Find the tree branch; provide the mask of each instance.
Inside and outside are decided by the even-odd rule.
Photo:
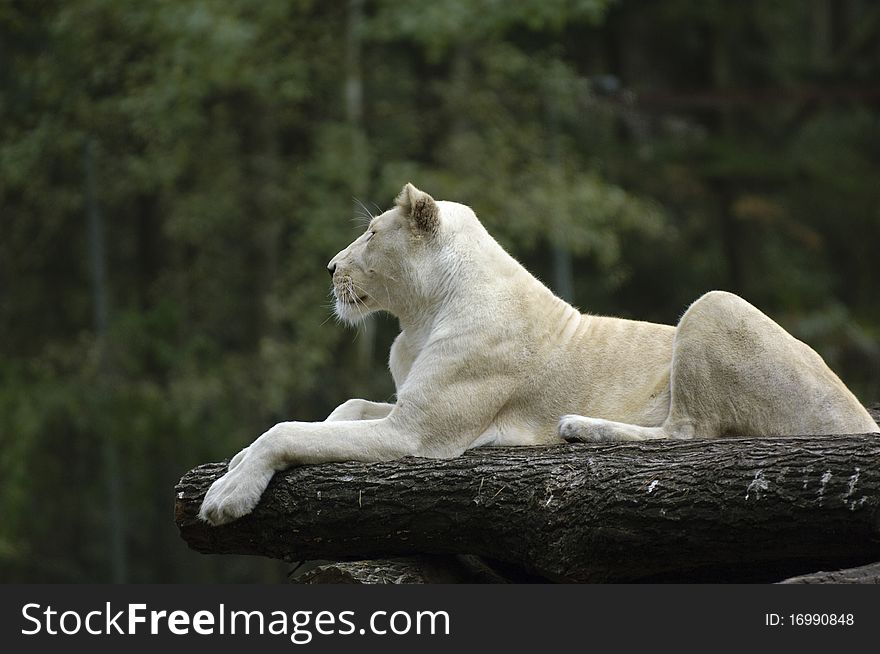
[[[815,570],[845,567],[880,560],[880,439],[877,435],[646,442],[605,445],[584,444],[537,447],[477,449],[451,460],[406,459],[380,464],[336,463],[290,469],[275,476],[254,513],[228,525],[212,528],[195,517],[207,487],[225,472],[226,463],[207,464],[190,471],[177,486],[176,517],[183,539],[200,552],[255,554],[290,560],[392,557],[416,554],[472,554],[519,566],[531,574],[557,581],[711,580],[772,581]]]

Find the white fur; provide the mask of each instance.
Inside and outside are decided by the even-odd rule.
[[[476,446],[546,444],[563,439],[605,441],[752,435],[863,433],[880,430],[857,400],[817,354],[738,296],[713,290],[692,304],[676,327],[582,314],[552,293],[519,264],[486,231],[469,207],[450,202],[437,202],[408,183],[392,209],[373,219],[367,232],[331,260],[337,315],[352,323],[379,309],[397,315],[402,329],[391,349],[389,365],[398,392],[396,405],[353,399],[344,403],[323,423],[288,422],[277,424],[232,459],[227,474],[210,486],[199,515],[213,524],[223,524],[251,512],[275,471],[294,465],[346,460],[379,461],[409,456],[447,458]]]

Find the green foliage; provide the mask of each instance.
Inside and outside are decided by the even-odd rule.
[[[279,419],[319,420],[350,395],[385,401],[394,392],[383,361],[397,325],[380,319],[375,331],[354,335],[332,320],[325,263],[359,231],[358,214],[387,207],[404,182],[473,206],[493,234],[550,285],[556,285],[560,252],[571,257],[575,302],[587,310],[673,323],[690,301],[711,287],[739,291],[815,346],[867,402],[880,396],[880,306],[877,302],[876,242],[880,241],[880,123],[870,82],[880,70],[880,11],[866,2],[665,2],[590,0],[467,1],[364,0],[362,21],[350,21],[359,3],[285,1],[74,0],[0,4],[0,454],[0,579],[108,581],[108,532],[122,528],[131,581],[278,578],[279,568],[224,559],[220,563],[188,552],[176,537],[169,507],[172,484],[191,466],[230,455]],[[95,143],[97,202],[104,223],[110,304],[107,334],[96,330],[87,223],[85,143]],[[113,525],[107,499],[114,473],[120,479],[124,526]],[[361,112],[346,111],[345,80],[358,79],[364,91]],[[110,448],[118,454],[121,470],[107,464]]]

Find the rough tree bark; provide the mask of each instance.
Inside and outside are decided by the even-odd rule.
[[[880,584],[880,563],[874,563],[868,565],[833,571],[822,571],[787,579],[779,583],[786,584]],[[364,580],[355,583],[377,583]]]
[[[212,528],[196,519],[197,509],[210,483],[225,471],[225,463],[207,464],[190,471],[177,486],[176,518],[183,538],[197,551],[264,555],[289,560],[391,557],[415,554],[471,554],[519,566],[531,574],[555,581],[594,582],[649,580],[709,580],[774,581],[820,569],[836,569],[880,560],[880,435],[648,442],[607,445],[588,444],[472,450],[455,459],[442,461],[411,458],[385,464],[339,463],[295,468],[276,475],[254,513],[230,525]]]
[[[511,577],[490,567],[483,561],[477,557],[465,555],[455,556],[420,555],[387,559],[373,559],[353,561],[338,561],[317,566],[300,575],[292,575],[291,581],[295,583],[308,584],[340,583],[355,584],[498,583],[509,583],[523,580],[517,576]]]

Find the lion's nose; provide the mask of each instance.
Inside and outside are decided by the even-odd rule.
[[[332,278],[334,274],[336,269],[336,263],[334,262],[330,262],[332,263],[328,264],[327,269]]]

